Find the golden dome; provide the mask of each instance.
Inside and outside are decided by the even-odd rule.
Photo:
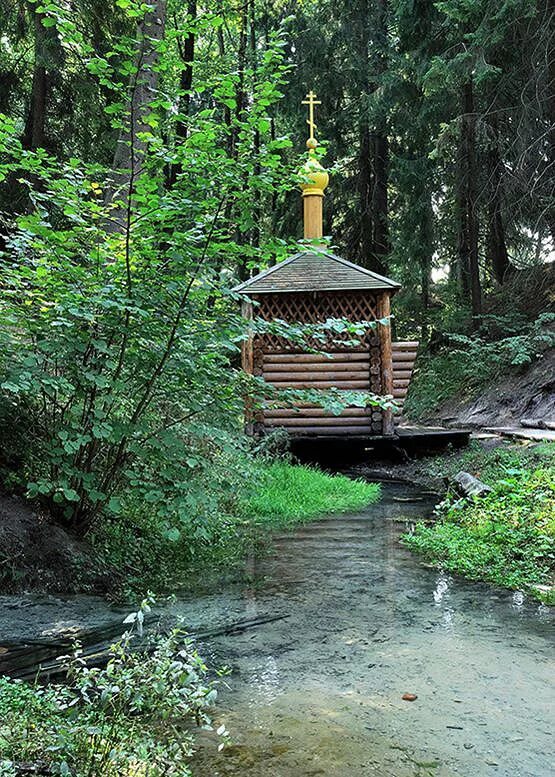
[[[329,177],[328,173],[317,159],[315,153],[317,143],[314,139],[310,139],[306,142],[309,149],[309,156],[299,172],[301,176],[305,179],[301,186],[303,196],[312,195],[323,196],[325,189],[329,182]]]

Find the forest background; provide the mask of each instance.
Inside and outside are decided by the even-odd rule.
[[[394,337],[421,340],[420,374],[407,407],[415,416],[432,411],[441,399],[491,383],[502,371],[526,367],[553,343],[552,261],[555,230],[555,13],[553,1],[383,0],[280,2],[118,1],[82,0],[3,0],[0,9],[0,233],[2,296],[0,312],[0,428],[5,444],[0,463],[4,488],[24,491],[80,534],[111,532],[112,553],[123,520],[156,522],[143,532],[177,543],[182,536],[217,546],[224,516],[237,515],[238,486],[257,481],[250,443],[240,434],[242,396],[264,391],[240,374],[239,353],[245,330],[232,289],[236,282],[285,257],[301,233],[301,207],[297,184],[306,128],[301,102],[311,87],[321,98],[318,120],[323,157],[333,176],[325,204],[326,233],[341,256],[400,281],[404,287],[395,299]],[[285,327],[287,336],[303,340],[303,328]]]

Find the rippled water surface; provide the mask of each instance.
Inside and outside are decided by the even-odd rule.
[[[232,736],[232,745],[218,755],[215,735],[205,734],[194,767],[198,777],[229,775],[288,777],[314,775],[353,777],[360,775],[437,775],[544,777],[555,774],[551,753],[554,716],[553,611],[518,594],[452,578],[422,565],[397,542],[403,516],[410,520],[429,513],[430,504],[403,486],[387,485],[379,503],[358,514],[325,519],[278,538],[273,556],[252,562],[254,585],[238,591],[212,595],[176,608],[199,622],[228,622],[284,616],[237,634],[213,638],[204,645],[212,660],[232,668],[227,687],[222,689],[217,723],[225,723]],[[416,702],[401,700],[404,693],[417,694]]]

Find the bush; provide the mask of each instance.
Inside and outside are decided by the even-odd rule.
[[[518,370],[530,364],[546,350],[555,346],[555,314],[544,313],[532,324],[520,322],[513,332],[510,318],[495,316],[485,317],[485,321],[479,333],[473,337],[460,334],[451,334],[447,336],[449,343],[437,355],[421,355],[404,409],[412,418],[424,418],[435,410],[438,404],[456,395],[463,399],[473,397],[485,386],[493,382],[498,376],[511,370]],[[502,331],[510,335],[498,339],[491,338]]]
[[[535,470],[505,469],[504,477],[495,483],[493,492],[483,497],[467,501],[450,494],[437,508],[438,522],[432,526],[418,523],[412,534],[405,535],[403,541],[410,548],[425,555],[429,560],[446,570],[460,573],[472,579],[488,580],[510,588],[529,591],[539,598],[553,599],[552,593],[539,591],[535,586],[552,586],[555,582],[555,466]]]
[[[217,696],[214,684],[206,679],[207,669],[199,655],[180,630],[146,640],[137,651],[133,649],[133,639],[140,635],[142,621],[150,606],[145,601],[140,610],[126,619],[135,628],[111,646],[106,668],[89,667],[78,649],[66,659],[67,683],[42,687],[0,677],[0,776],[7,777],[20,773],[19,768],[24,764],[37,773],[78,777],[128,777],[173,775],[177,777],[188,777],[190,773],[187,763],[193,749],[192,725],[209,725],[208,709]]]

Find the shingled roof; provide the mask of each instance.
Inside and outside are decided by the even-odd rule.
[[[257,294],[311,291],[354,290],[397,290],[401,286],[394,281],[341,258],[329,252],[302,251],[257,275],[234,288],[235,292],[246,294]]]

